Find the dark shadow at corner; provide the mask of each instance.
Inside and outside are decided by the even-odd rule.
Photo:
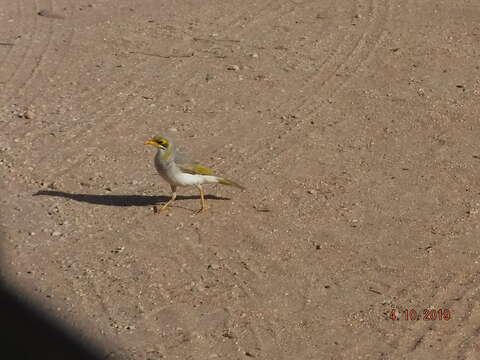
[[[21,297],[18,291],[0,283],[0,299],[2,306],[2,325],[0,332],[2,339],[2,355],[6,355],[5,359],[15,359],[30,360],[39,359],[62,360],[66,359],[73,360],[102,360],[107,359],[106,350],[81,339],[80,334],[64,325],[36,306],[30,301]]]
[[[68,198],[76,201],[99,205],[124,207],[135,206],[142,206],[157,205],[170,199],[170,196],[159,196],[137,195],[109,195],[87,194],[83,194],[69,193],[60,191],[48,190],[37,191],[33,196],[47,196]],[[175,200],[199,199],[201,196],[183,196],[179,195]],[[230,200],[230,198],[214,196],[215,195],[206,195],[205,198],[215,200]]]
[[[35,360],[39,359],[58,360],[111,360],[115,359],[125,360],[129,357],[120,353],[109,351],[110,346],[95,344],[82,335],[89,329],[75,329],[60,320],[57,313],[56,317],[39,305],[29,295],[19,290],[12,284],[8,284],[4,277],[0,275],[0,315],[1,323],[0,330],[1,348],[0,353],[2,359],[18,360]],[[1,272],[6,268],[5,264],[11,261],[4,258],[4,254],[0,252]],[[2,227],[0,223],[0,246],[4,244],[7,235],[2,231]]]

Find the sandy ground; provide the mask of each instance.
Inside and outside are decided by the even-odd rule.
[[[476,359],[480,350],[480,226],[480,61],[480,3],[467,0],[168,1],[148,0],[0,0],[0,149],[1,213],[5,235],[2,272],[10,284],[86,337],[103,344],[106,358],[156,359]],[[153,214],[153,206],[169,197],[169,188],[153,170],[154,149],[142,145],[152,135],[171,133],[196,159],[249,188],[246,192],[223,186],[208,186],[210,210],[195,216],[199,203],[196,189],[181,189],[181,198],[167,214]],[[424,319],[424,309],[429,309],[443,312],[440,320]],[[405,319],[404,310],[416,310],[420,320]],[[389,319],[392,309],[398,313],[399,320]]]

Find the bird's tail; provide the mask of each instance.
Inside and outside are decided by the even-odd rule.
[[[224,178],[218,177],[217,180],[217,182],[221,184],[230,186],[234,186],[240,189],[245,190],[245,187],[244,187],[239,184],[235,182]]]

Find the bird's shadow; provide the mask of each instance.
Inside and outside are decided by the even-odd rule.
[[[135,206],[142,206],[157,205],[169,200],[169,196],[132,195],[110,195],[88,194],[66,193],[68,192],[49,190],[42,190],[33,194],[33,196],[42,196],[61,197],[87,203],[99,205],[124,207]],[[175,200],[200,199],[200,196],[196,195],[192,196],[184,196],[178,195]],[[230,198],[220,197],[213,195],[206,195],[205,198],[215,200],[230,200]]]

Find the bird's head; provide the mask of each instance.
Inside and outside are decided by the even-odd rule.
[[[171,144],[171,142],[167,139],[163,137],[157,136],[145,142],[145,145],[151,145],[158,148],[159,150],[163,150],[165,151],[170,148]]]

